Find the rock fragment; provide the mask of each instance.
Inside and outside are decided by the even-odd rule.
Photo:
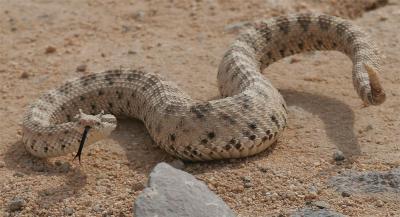
[[[134,208],[135,216],[140,217],[167,216],[171,217],[186,216],[200,217],[213,216],[221,216],[230,217],[235,215],[231,209],[216,194],[209,190],[205,183],[198,180],[193,176],[183,171],[174,168],[166,163],[159,163],[153,170],[150,175],[149,182],[149,186],[137,198],[134,204]]]

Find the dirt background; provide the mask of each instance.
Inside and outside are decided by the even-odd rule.
[[[190,1],[158,0],[138,1],[114,0],[96,1],[84,0],[62,1],[38,0],[0,0],[0,216],[132,216],[132,203],[146,184],[149,172],[159,162],[174,159],[155,146],[141,123],[134,120],[123,120],[111,138],[84,150],[82,165],[72,161],[73,155],[46,160],[35,159],[25,151],[21,139],[21,120],[27,105],[45,91],[58,86],[67,79],[89,73],[113,68],[142,66],[159,71],[195,98],[205,100],[218,96],[216,81],[217,66],[224,52],[237,34],[237,23],[294,12],[317,11],[351,18],[371,34],[381,49],[384,57],[382,80],[387,92],[387,102],[379,107],[363,107],[352,86],[350,60],[342,54],[334,52],[319,52],[289,57],[271,66],[264,72],[281,91],[289,106],[289,126],[284,136],[275,147],[254,157],[243,159],[201,163],[186,163],[185,170],[206,182],[211,189],[224,199],[239,216],[286,216],[309,201],[325,201],[333,209],[350,216],[400,216],[399,195],[389,194],[353,194],[349,197],[343,197],[327,185],[328,178],[349,169],[385,171],[400,165],[399,135],[400,119],[398,112],[400,108],[398,84],[400,80],[400,0],[392,0],[383,7],[380,0],[370,1],[334,0],[327,1],[309,0],[294,1],[288,0],[243,1],[203,0]],[[21,211],[11,212],[8,204],[17,196],[23,198],[25,205]],[[351,159],[341,163],[335,163],[332,156],[336,149],[342,150]]]

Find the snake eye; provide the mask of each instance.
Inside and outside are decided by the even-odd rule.
[[[96,126],[100,126],[100,122],[96,122],[95,124]]]

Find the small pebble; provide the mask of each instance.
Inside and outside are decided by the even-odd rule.
[[[139,11],[135,12],[132,16],[132,18],[138,21],[143,21],[145,16],[145,12],[143,11]]]
[[[22,177],[25,175],[23,173],[17,172],[12,175],[15,177]]]
[[[333,154],[333,157],[336,162],[337,161],[342,161],[346,158],[345,157],[342,151],[338,150]]]
[[[79,65],[76,69],[77,72],[85,72],[87,69],[87,65],[83,64],[81,65]]]
[[[26,79],[29,78],[29,73],[25,72],[23,72],[20,74],[20,78],[22,79]]]
[[[375,204],[377,207],[383,207],[384,206],[384,202],[380,200],[377,200]]]
[[[63,210],[65,215],[71,216],[72,214],[73,216],[74,211],[75,210],[69,207],[65,207],[67,208],[63,208],[65,209]]]
[[[45,51],[46,54],[50,54],[56,52],[56,48],[52,46],[48,46]]]
[[[244,185],[245,188],[250,188],[254,186],[251,182],[245,182]]]
[[[269,171],[269,168],[265,166],[260,166],[258,167],[261,172],[265,173]]]
[[[342,197],[350,197],[351,196],[350,192],[344,191],[341,193]]]
[[[0,161],[0,168],[1,168],[5,167],[5,163],[2,161]]]
[[[317,196],[317,193],[309,192],[311,193],[306,194],[304,198],[305,201],[311,201],[317,198],[318,194]]]
[[[241,177],[244,182],[251,182],[252,180],[250,176],[245,176]]]
[[[137,53],[137,51],[129,50],[128,53],[130,55],[136,55]]]
[[[373,129],[373,126],[370,124],[366,126],[368,127],[365,128],[365,131],[369,131]]]
[[[321,209],[329,209],[330,207],[330,205],[323,201],[315,201],[311,203],[313,205]]]
[[[111,210],[107,210],[102,213],[102,217],[108,217],[113,215],[113,211]]]
[[[389,18],[386,17],[383,17],[383,16],[379,18],[379,21],[385,21]]]
[[[301,59],[294,57],[293,56],[290,60],[290,64],[296,63],[301,61]]]
[[[92,209],[93,211],[99,213],[103,211],[103,209],[101,205],[102,204],[95,204]]]
[[[9,206],[10,211],[15,212],[13,211],[18,211],[22,210],[25,205],[25,203],[26,203],[24,199],[18,196],[15,197],[10,201]]]
[[[308,188],[308,190],[310,193],[314,193],[317,194],[318,192],[318,188],[316,186],[312,185]]]
[[[171,166],[177,169],[180,169],[181,170],[185,168],[185,166],[184,162],[178,159],[175,160],[169,163]]]

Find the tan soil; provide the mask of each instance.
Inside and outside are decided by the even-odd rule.
[[[21,142],[21,118],[28,104],[36,99],[42,92],[59,85],[66,79],[111,68],[145,66],[158,71],[198,99],[206,100],[218,96],[216,84],[216,70],[222,55],[238,33],[225,30],[226,25],[298,11],[320,11],[352,18],[360,16],[364,10],[375,9],[381,1],[334,0],[328,1],[302,0],[230,1],[199,0],[193,1],[155,0],[130,2],[113,0],[97,1],[0,0],[0,142],[0,216],[61,216],[71,212],[75,216],[131,216],[134,199],[144,188],[149,172],[159,162],[174,159],[155,146],[139,121],[123,120],[111,138],[84,150],[82,166],[72,160],[73,154],[45,161],[34,158],[25,151]],[[399,110],[400,54],[400,1],[394,0],[384,7],[365,13],[354,22],[365,28],[378,43],[385,57],[382,79],[389,99],[382,106],[364,108],[352,87],[351,78],[351,62],[343,54],[323,52],[300,55],[275,63],[264,72],[281,91],[290,107],[289,126],[284,136],[275,147],[254,157],[238,160],[186,164],[186,170],[207,183],[211,189],[224,199],[233,210],[241,216],[257,216],[286,215],[310,200],[325,201],[334,209],[350,216],[400,216],[399,195],[371,195],[355,194],[345,198],[326,185],[330,177],[350,168],[358,170],[387,170],[400,164],[399,128],[400,124]],[[8,203],[16,196],[24,198],[27,205],[19,212],[10,212]],[[335,164],[331,155],[338,149],[353,157],[342,164]],[[252,185],[244,186],[243,177],[251,180]],[[318,193],[309,192],[314,185]]]

